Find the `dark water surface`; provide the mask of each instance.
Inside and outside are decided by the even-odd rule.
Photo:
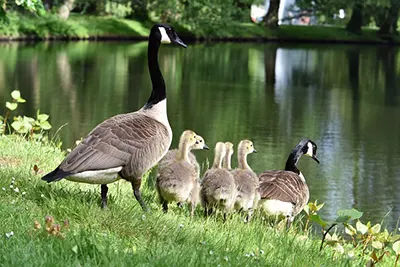
[[[192,129],[204,137],[209,146],[213,147],[217,141],[232,141],[236,146],[242,138],[252,139],[259,153],[248,156],[250,164],[257,173],[267,169],[283,169],[288,154],[301,138],[308,137],[317,142],[320,165],[308,158],[303,158],[299,165],[306,178],[311,190],[311,199],[326,203],[322,215],[328,219],[333,219],[337,209],[354,207],[365,212],[364,218],[377,223],[390,211],[385,221],[391,228],[395,227],[400,214],[400,61],[398,49],[393,47],[322,45],[300,45],[247,44],[207,44],[191,45],[186,50],[167,46],[161,47],[159,59],[167,86],[169,119],[174,133],[173,148],[177,145],[180,133],[186,129]],[[20,113],[34,116],[37,109],[51,115],[50,120],[53,126],[53,134],[62,124],[69,123],[59,132],[65,148],[71,147],[76,140],[84,136],[97,124],[113,115],[137,110],[145,104],[151,89],[146,60],[147,43],[87,43],[54,43],[33,44],[0,44],[0,103],[7,101],[12,90],[19,89],[27,102],[19,107]],[[207,158],[212,162],[213,152],[197,152],[200,163]],[[4,113],[3,104],[0,111]],[[234,162],[236,167],[236,152]]]

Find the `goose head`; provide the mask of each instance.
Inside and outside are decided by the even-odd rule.
[[[317,157],[316,150],[317,152],[317,146],[314,142],[309,139],[303,139],[299,144],[299,148],[302,150],[300,150],[303,155],[306,155],[310,157],[314,160],[319,164],[319,160]]]
[[[238,151],[247,155],[248,154],[253,153],[257,153],[257,151],[254,146],[252,142],[249,140],[243,140],[239,143],[238,147]]]
[[[209,148],[205,143],[203,138],[194,132],[190,130],[187,130],[183,132],[180,139],[180,143],[182,144],[186,144],[191,150],[194,149],[209,149]]]
[[[157,24],[153,26],[151,30],[150,37],[151,38],[155,41],[165,44],[176,44],[186,48],[187,46],[180,38],[173,28],[172,26],[165,24]]]

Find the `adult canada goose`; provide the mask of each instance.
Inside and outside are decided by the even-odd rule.
[[[297,164],[302,155],[308,155],[318,163],[319,161],[316,154],[317,148],[316,144],[312,141],[308,139],[303,139],[291,152],[286,162],[285,170],[275,170],[265,171],[259,175],[261,199],[259,205],[268,215],[284,215],[288,220],[288,227],[296,215],[300,213],[309,200],[309,190],[305,178],[297,167]]]
[[[223,160],[223,168],[227,168],[225,169],[231,170],[231,159],[232,155],[234,152],[234,145],[230,142],[225,142],[226,152],[226,154]]]
[[[226,212],[232,209],[236,196],[236,187],[233,176],[230,171],[222,167],[222,161],[226,153],[226,147],[224,143],[218,142],[215,147],[215,151],[214,162],[212,168],[205,173],[204,178],[201,185],[200,196],[201,201],[204,208],[204,213],[206,216],[212,213],[212,208],[216,207],[221,210],[224,214],[224,219]]]
[[[56,169],[41,178],[46,181],[51,182],[58,181],[64,178],[71,181],[95,184],[101,184],[102,207],[105,208],[107,204],[108,183],[115,182],[120,177],[131,182],[134,194],[143,210],[148,210],[141,196],[140,189],[142,175],[157,163],[168,151],[172,138],[172,133],[167,116],[166,101],[166,89],[164,80],[158,64],[158,51],[161,43],[173,43],[187,48],[171,26],[164,24],[157,24],[151,28],[148,44],[148,65],[153,89],[147,102],[140,110],[130,113],[117,115],[106,120],[95,127],[85,138],[62,162]]]
[[[180,139],[179,146],[174,159],[158,166],[158,174],[156,182],[156,187],[164,212],[168,212],[168,203],[174,201],[178,202],[178,207],[182,203],[188,201],[191,203],[191,215],[193,216],[195,207],[199,200],[199,192],[200,188],[198,183],[199,175],[194,164],[191,161],[189,157],[191,149],[209,149],[202,137],[192,131],[188,130],[183,132]]]
[[[251,216],[252,210],[257,204],[260,197],[259,190],[259,183],[257,175],[253,171],[250,167],[247,162],[247,155],[251,153],[258,153],[254,146],[252,142],[248,140],[242,140],[238,146],[238,167],[232,172],[234,177],[237,188],[237,195],[235,203],[235,209],[237,210],[248,211],[247,221],[249,221]]]

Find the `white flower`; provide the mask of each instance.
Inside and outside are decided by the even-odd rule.
[[[179,228],[183,228],[185,226],[183,224],[179,224]]]
[[[213,250],[210,250],[209,253],[211,255],[215,254],[214,253]]]
[[[2,190],[5,191],[7,189],[4,187],[2,187]]]
[[[19,188],[17,187],[13,190],[17,193],[19,193]]]
[[[5,233],[6,237],[9,238],[14,235],[14,232],[12,231],[8,233]]]
[[[229,259],[228,256],[224,256],[224,260],[228,262]]]
[[[250,254],[246,253],[245,256],[246,257],[250,257]]]
[[[265,253],[264,250],[260,250],[260,253],[263,254]]]
[[[145,220],[146,218],[145,214],[142,215],[142,220]]]
[[[13,188],[15,186],[11,185],[10,184],[10,188]]]
[[[25,192],[26,191],[22,192],[22,196],[23,196],[27,193]]]
[[[44,198],[44,194],[41,194],[41,197]]]

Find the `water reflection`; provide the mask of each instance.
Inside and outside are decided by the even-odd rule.
[[[390,209],[386,222],[394,228],[400,213],[398,193],[400,189],[400,138],[400,109],[398,49],[394,47],[319,45],[305,46],[280,46],[272,44],[198,44],[184,50],[166,46],[162,48],[159,58],[168,89],[168,110],[171,125],[175,133],[173,143],[174,148],[181,132],[188,128],[198,131],[212,147],[217,141],[231,140],[236,144],[242,139],[248,138],[253,140],[259,153],[248,158],[254,171],[283,168],[288,154],[294,145],[303,137],[309,137],[319,145],[320,166],[306,158],[301,161],[300,166],[310,186],[312,200],[316,199],[326,203],[323,215],[332,220],[337,209],[355,207],[365,212],[365,217],[378,223]],[[59,132],[65,147],[73,146],[74,141],[87,134],[96,124],[116,114],[137,110],[147,101],[151,86],[146,63],[147,43],[87,43],[61,43],[15,44],[1,44],[0,57],[0,103],[5,103],[11,90],[18,89],[28,101],[19,109],[23,113],[34,116],[37,109],[49,114],[55,132],[63,123],[69,124]],[[197,152],[199,160],[212,159],[212,152]]]

